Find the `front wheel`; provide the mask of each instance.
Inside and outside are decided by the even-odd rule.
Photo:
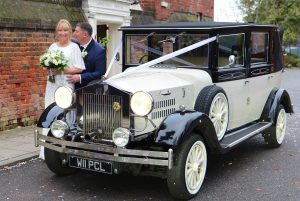
[[[276,112],[276,116],[275,121],[271,127],[267,130],[263,132],[263,136],[265,140],[266,145],[271,148],[278,147],[281,145],[284,139],[286,131],[286,113],[284,108],[283,105],[279,105],[277,110]]]
[[[181,199],[189,199],[195,196],[199,191],[204,179],[206,173],[207,163],[207,154],[206,147],[201,136],[197,135],[192,135],[187,141],[180,146],[176,155],[177,159],[177,163],[168,173],[167,181],[169,190],[171,194],[174,198]]]
[[[69,167],[68,165],[63,163],[63,159],[61,154],[58,152],[52,150],[45,147],[45,151],[44,149],[45,155],[45,161],[48,168],[57,175],[60,176],[64,176],[73,174],[77,172],[78,170],[74,168]]]

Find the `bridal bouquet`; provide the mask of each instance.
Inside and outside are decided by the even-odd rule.
[[[49,76],[48,80],[53,83],[55,82],[55,77],[52,73],[52,70],[50,69],[54,69],[62,71],[67,67],[68,60],[65,58],[64,53],[60,50],[55,50],[53,51],[48,51],[42,55],[40,57],[40,65],[44,68],[48,69],[49,71]]]

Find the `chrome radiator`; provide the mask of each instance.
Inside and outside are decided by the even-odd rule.
[[[91,93],[83,93],[83,130],[84,134],[92,136],[95,140],[100,139],[104,139],[111,140],[113,131],[117,128],[121,127],[122,121],[122,96],[106,95],[102,95]]]

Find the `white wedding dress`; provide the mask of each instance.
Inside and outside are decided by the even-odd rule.
[[[83,70],[85,69],[85,65],[82,57],[80,49],[77,44],[71,42],[68,46],[64,47],[60,47],[56,44],[58,43],[54,43],[49,47],[49,51],[54,50],[60,50],[64,52],[65,57],[68,61],[68,66],[71,67],[75,67]],[[55,75],[55,83],[50,82],[47,78],[47,80],[45,96],[45,108],[46,108],[55,101],[54,98],[54,94],[57,88],[61,86],[67,86],[74,90],[74,84],[71,84],[66,81],[66,76],[63,74],[58,74],[60,75]],[[40,156],[38,156],[42,159],[44,159],[44,147],[41,147]],[[47,128],[43,128],[42,134],[44,135],[48,135],[49,129]]]
[[[64,47],[58,47],[56,43],[53,43],[49,48],[50,52],[52,50],[60,50],[64,52],[65,57],[68,61],[68,66],[71,67],[75,67],[84,70],[85,68],[84,62],[82,56],[81,57],[81,52],[77,44],[71,42],[68,46]],[[74,89],[74,84],[71,84],[66,81],[66,77],[63,73],[59,75],[55,75],[55,83],[53,83],[47,80],[46,90],[45,95],[45,108],[47,108],[50,104],[54,102],[54,93],[57,88],[61,86],[67,86],[71,88],[72,89]]]

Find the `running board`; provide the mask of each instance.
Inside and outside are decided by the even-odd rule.
[[[220,143],[222,149],[230,149],[242,142],[250,138],[264,130],[270,127],[273,124],[270,122],[259,122],[257,123],[252,125],[237,131],[230,133],[227,136],[226,134],[224,138]]]

